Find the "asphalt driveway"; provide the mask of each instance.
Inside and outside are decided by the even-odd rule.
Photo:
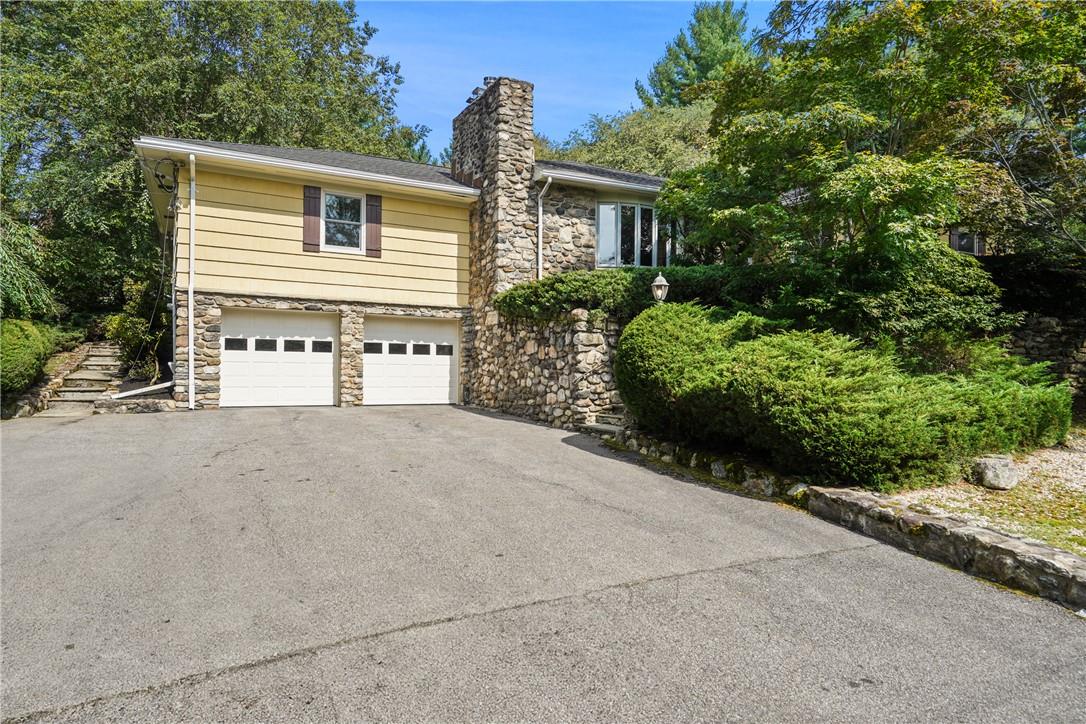
[[[652,472],[608,451],[589,438],[464,409],[435,408],[271,409],[11,421],[2,425],[2,703],[4,716],[49,720],[730,720],[797,721],[825,720],[1086,721],[1086,621],[1050,603],[1003,590],[781,506],[725,493]]]

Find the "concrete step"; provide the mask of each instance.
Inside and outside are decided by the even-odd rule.
[[[604,424],[598,423],[592,423],[580,425],[579,428],[582,432],[601,436],[608,435],[614,436],[623,431],[623,428],[615,425]]]
[[[34,417],[70,417],[88,415],[93,414],[94,407],[92,403],[67,401],[51,400],[47,409],[35,414]]]
[[[66,379],[64,385],[60,388],[60,392],[97,392],[101,393],[106,391],[108,387],[104,382],[83,380],[70,380]]]
[[[615,426],[624,426],[626,419],[624,415],[618,414],[596,414],[596,422],[598,423]]]
[[[91,392],[79,390],[68,390],[62,389],[58,391],[56,399],[64,401],[74,401],[91,402],[103,398],[103,392],[99,391],[95,391]]]
[[[81,368],[65,376],[65,384],[69,381],[86,381],[107,382],[112,379],[112,375],[100,370],[90,370]]]

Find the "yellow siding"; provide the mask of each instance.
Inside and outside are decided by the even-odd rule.
[[[355,253],[330,252],[310,253],[302,252],[302,184],[198,170],[196,214],[196,290],[233,294],[281,296],[397,304],[460,306],[467,305],[469,224],[467,207],[382,194],[382,257],[374,258]],[[186,195],[178,211],[178,288],[188,285],[188,208]],[[337,186],[334,190],[365,193],[365,187]],[[187,178],[180,188],[187,191]]]

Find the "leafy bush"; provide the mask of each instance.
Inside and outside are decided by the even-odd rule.
[[[166,330],[168,316],[161,311],[166,306],[156,299],[149,283],[129,280],[123,283],[125,302],[121,312],[105,317],[103,326],[106,338],[119,344],[121,360],[131,368],[138,370],[137,376],[158,379],[156,352]]]
[[[902,371],[892,354],[860,348],[856,341],[832,332],[782,331],[780,324],[743,313],[727,319],[724,313],[687,305],[667,304],[648,309],[626,326],[616,351],[615,374],[625,402],[642,427],[664,436],[713,448],[740,447],[763,455],[782,471],[808,475],[826,482],[858,485],[885,490],[954,480],[966,458],[984,452],[1014,450],[1055,443],[1064,437],[1070,422],[1070,395],[1065,385],[1053,386],[1042,365],[1022,365],[1004,354],[999,360],[986,360],[985,370],[969,375],[909,375]]]
[[[58,310],[51,290],[38,273],[41,263],[41,248],[45,243],[43,237],[30,225],[13,219],[5,212],[0,212],[0,310],[5,316],[54,315]]]
[[[517,285],[496,297],[495,304],[499,311],[512,318],[546,320],[559,318],[577,308],[599,311],[622,321],[628,321],[654,302],[650,287],[657,274],[664,272],[669,283],[669,298],[681,301],[696,301],[717,306],[730,306],[734,301],[723,296],[722,290],[734,273],[729,266],[697,266],[693,267],[597,269],[592,271],[574,271],[545,277],[540,280]]]
[[[29,387],[41,374],[45,361],[54,350],[57,340],[57,334],[51,327],[26,320],[4,319],[0,324],[0,389],[5,397],[17,394]]]
[[[999,291],[975,259],[923,238],[900,249],[892,267],[863,256],[826,265],[809,259],[798,262],[737,263],[681,267],[608,269],[566,272],[516,286],[499,295],[495,303],[500,312],[512,318],[545,320],[558,318],[576,308],[596,309],[625,323],[653,303],[649,285],[658,273],[663,273],[670,284],[668,301],[695,302],[736,312],[745,311],[788,322],[800,329],[831,330],[851,336],[873,346],[884,340],[892,342],[913,370],[956,370],[969,340],[1004,333],[1017,319],[999,308]]]

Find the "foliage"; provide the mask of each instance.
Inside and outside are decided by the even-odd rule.
[[[750,42],[746,39],[747,15],[745,7],[736,7],[731,0],[721,2],[705,2],[697,4],[688,26],[667,44],[664,56],[655,64],[648,75],[647,86],[639,81],[635,85],[639,98],[645,107],[665,105],[676,106],[689,101],[686,91],[699,83],[715,78],[729,66],[749,62],[752,55]]]
[[[684,106],[662,106],[641,109],[613,116],[594,116],[583,128],[576,131],[562,144],[555,144],[547,139],[537,139],[537,158],[574,161],[660,176],[665,176],[697,166],[709,160],[712,143],[709,132],[713,104],[708,101],[700,101]]]
[[[33,227],[13,219],[4,211],[0,211],[0,315],[16,317],[39,316],[54,316],[58,310],[52,293],[39,274],[42,247],[45,241]]]
[[[575,271],[547,276],[540,280],[519,284],[499,295],[495,301],[496,308],[503,314],[512,318],[534,320],[558,319],[579,308],[602,313],[624,322],[631,319],[654,302],[650,287],[657,274],[665,273],[669,284],[669,299],[680,301],[699,301],[708,305],[729,306],[736,302],[724,291],[734,271],[727,266],[699,266],[695,267],[598,269],[591,271]]]
[[[1086,99],[1086,5],[1070,1],[1005,3],[982,0],[935,2],[884,0],[863,4],[833,0],[826,2],[781,2],[759,44],[768,61],[731,68],[709,83],[717,102],[715,126],[725,138],[715,172],[724,182],[722,210],[740,206],[747,195],[764,215],[807,216],[806,204],[772,204],[772,197],[796,188],[816,203],[829,176],[857,162],[860,152],[915,163],[944,156],[976,162],[970,174],[955,184],[958,201],[955,220],[988,234],[999,249],[1042,249],[1057,255],[1086,248],[1086,129],[1082,114]]]
[[[0,60],[5,87],[0,103],[3,156],[0,194],[11,217],[38,229],[47,239],[42,267],[44,278],[55,288],[59,301],[75,311],[110,310],[120,304],[123,278],[150,276],[158,248],[141,172],[133,156],[132,139],[145,135],[326,148],[412,158],[426,129],[401,126],[394,115],[395,92],[401,80],[398,65],[367,51],[375,29],[358,20],[351,2],[190,2],[186,0],[138,0],[131,2],[62,1],[3,3],[4,51]]]
[[[47,359],[55,350],[73,348],[84,337],[81,331],[64,330],[38,322],[6,318],[0,321],[0,389],[5,397],[19,394],[37,380]]]
[[[119,345],[121,360],[127,366],[138,366],[141,376],[149,376],[154,382],[160,374],[156,362],[159,344],[168,331],[169,316],[158,292],[147,283],[129,279],[124,282],[124,304],[120,312],[107,316],[104,321],[105,336]]]
[[[624,402],[645,429],[676,439],[714,447],[735,446],[764,455],[779,469],[838,484],[855,484],[881,490],[936,484],[956,479],[966,458],[985,452],[1018,450],[1058,442],[1068,432],[1071,398],[1065,384],[1053,386],[1042,365],[1022,365],[1005,355],[968,375],[910,375],[901,371],[891,355],[860,348],[856,342],[834,332],[778,331],[780,326],[749,315],[731,316],[691,305],[666,304],[647,309],[625,328],[616,350],[615,374]]]
[[[1010,310],[1035,313],[1067,319],[1086,317],[1086,256],[1064,258],[1055,260],[1045,255],[1024,253],[1020,254],[982,257],[979,261],[1002,291],[1002,304]]]
[[[511,318],[545,320],[558,318],[577,308],[598,311],[625,323],[653,303],[649,285],[659,272],[669,281],[668,301],[698,302],[735,312],[746,311],[785,321],[798,328],[835,330],[855,337],[872,346],[881,345],[896,349],[910,369],[946,370],[963,368],[974,353],[965,340],[1002,333],[1018,319],[999,310],[998,290],[973,258],[955,252],[933,239],[901,249],[895,266],[877,266],[877,259],[843,260],[839,264],[785,261],[750,264],[734,261],[727,264],[646,268],[601,269],[569,272],[514,286],[496,298],[496,308]]]

